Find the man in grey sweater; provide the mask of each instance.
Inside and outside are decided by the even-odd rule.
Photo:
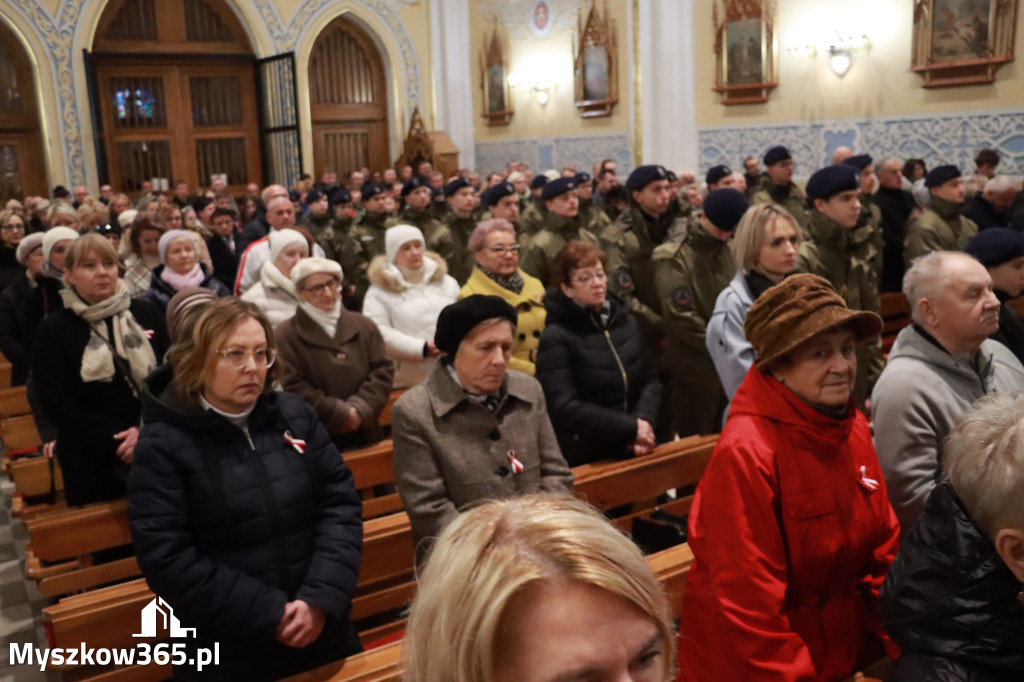
[[[876,450],[885,476],[889,497],[904,532],[914,523],[941,474],[942,443],[957,417],[978,399],[988,394],[1024,391],[1024,366],[1004,345],[987,338],[998,329],[1000,303],[992,290],[992,281],[985,267],[973,258],[962,253],[938,251],[917,258],[905,275],[903,288],[911,307],[913,325],[902,330],[897,339],[871,396]]]

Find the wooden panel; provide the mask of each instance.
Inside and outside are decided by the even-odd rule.
[[[221,126],[239,126],[243,124],[242,100],[238,76],[221,76],[199,77],[189,77],[193,126],[198,127]]]
[[[24,385],[17,387],[0,389],[0,417],[5,417],[20,416],[30,414],[31,408],[28,402],[26,388]]]
[[[5,449],[19,450],[26,448],[37,448],[41,446],[42,442],[31,414],[24,416],[8,418],[0,421],[0,434]]]
[[[172,178],[171,146],[167,140],[151,140],[149,141],[135,141],[117,142],[113,161],[118,165],[119,187],[133,191],[139,191],[144,181],[154,178]]]
[[[127,501],[122,499],[114,502],[98,503],[40,516],[27,523],[31,544],[36,555],[43,561],[54,561],[90,553],[131,543],[126,507]]]
[[[229,28],[214,9],[203,0],[184,0],[184,19],[187,42],[222,42],[229,43],[234,42],[234,36]]]
[[[197,174],[201,182],[208,182],[213,174],[226,174],[229,184],[236,185],[243,184],[247,177],[246,147],[244,137],[233,137],[231,138],[199,139],[195,141]]]
[[[0,111],[7,112],[22,112],[31,107],[32,85],[32,80],[25,81],[25,74],[19,66],[18,52],[20,52],[19,47],[16,43],[9,43],[0,36]]]
[[[193,53],[243,54],[251,52],[246,33],[235,15],[222,0],[116,0],[110,0],[100,19],[93,48],[96,52],[125,54],[135,57],[146,54],[175,55]]]
[[[121,5],[107,27],[103,35],[104,39],[112,41],[135,40],[157,40],[157,33],[156,14],[153,0],[130,0]]]
[[[310,58],[310,101],[314,104],[363,104],[377,102],[382,98],[378,74],[382,71],[379,58],[371,52],[372,46],[346,22],[334,22],[317,40]]]
[[[370,131],[368,126],[358,125],[314,125],[314,156],[318,163],[344,174],[363,167],[376,167],[370,164]]]
[[[47,185],[45,164],[41,162],[43,147],[36,105],[36,89],[32,66],[27,54],[18,38],[0,20],[0,206],[12,197],[20,199],[29,194],[47,195]]]

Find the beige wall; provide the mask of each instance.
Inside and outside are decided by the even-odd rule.
[[[724,106],[714,91],[714,61],[711,0],[696,1],[696,107],[698,127],[792,121],[814,122],[829,119],[861,118],[1024,106],[1024,74],[1018,61],[1001,67],[993,84],[924,90],[921,77],[909,71],[911,48],[913,2],[902,0],[861,0],[855,3],[826,2],[822,0],[782,0],[778,1],[779,86],[773,90],[766,104]],[[842,80],[832,73],[827,64],[827,41],[837,27],[845,34],[867,34],[874,42],[869,52],[855,52],[853,66]],[[786,47],[818,43],[818,56],[807,59],[796,58]],[[1024,33],[1024,12],[1019,12],[1016,30],[1019,41]]]

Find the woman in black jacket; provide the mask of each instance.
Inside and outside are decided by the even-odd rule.
[[[0,293],[0,350],[12,365],[11,386],[24,386],[28,376],[31,361],[30,348],[25,317],[25,302],[29,293],[35,285],[34,277],[41,271],[43,261],[42,252],[42,233],[34,233],[23,238],[19,243],[16,255],[22,270],[10,285]]]
[[[203,264],[198,261],[196,251],[196,243],[192,233],[184,230],[171,230],[161,235],[158,246],[161,264],[153,270],[149,288],[142,297],[165,311],[170,300],[181,288],[198,287],[209,289],[219,297],[227,296],[231,291]]]
[[[933,491],[918,521],[904,536],[904,541],[882,587],[882,620],[891,639],[901,648],[901,656],[886,678],[887,682],[1016,682],[1024,678],[1024,514],[1021,507],[1021,490],[1024,485],[1024,396],[985,396],[959,418],[942,449],[945,479]]]
[[[185,665],[175,666],[175,679],[233,680],[277,680],[361,651],[349,614],[358,574],[362,537],[361,504],[350,473],[312,409],[294,394],[272,392],[276,354],[271,325],[252,304],[228,297],[212,303],[195,324],[193,334],[172,346],[170,366],[151,375],[143,397],[144,422],[130,476],[128,510],[137,560],[150,587],[173,608],[183,627],[196,629],[195,637],[185,639],[186,659],[194,659],[198,648],[220,647],[220,665],[198,672]]]
[[[139,387],[167,348],[164,315],[148,303],[130,299],[125,283],[118,278],[118,260],[110,241],[92,232],[73,241],[65,258],[64,280],[68,287],[60,290],[64,308],[41,321],[33,340],[33,384],[46,419],[57,428],[56,452],[62,471],[67,501],[71,506],[125,495],[125,465],[130,464],[140,425]]]
[[[618,298],[607,292],[607,278],[603,266],[606,255],[593,245],[578,240],[567,245],[556,257],[553,273],[560,289],[549,291],[544,300],[548,315],[537,353],[536,376],[543,387],[552,423],[562,452],[571,467],[597,460],[647,454],[656,445],[652,425],[657,414],[661,392],[661,384],[636,321]]]

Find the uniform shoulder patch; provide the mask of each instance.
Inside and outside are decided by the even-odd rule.
[[[679,287],[672,291],[672,301],[675,306],[679,308],[688,308],[692,306],[693,302],[693,296],[688,287]]]
[[[619,288],[623,290],[631,290],[634,286],[634,282],[631,273],[625,269],[614,272],[614,280]]]

